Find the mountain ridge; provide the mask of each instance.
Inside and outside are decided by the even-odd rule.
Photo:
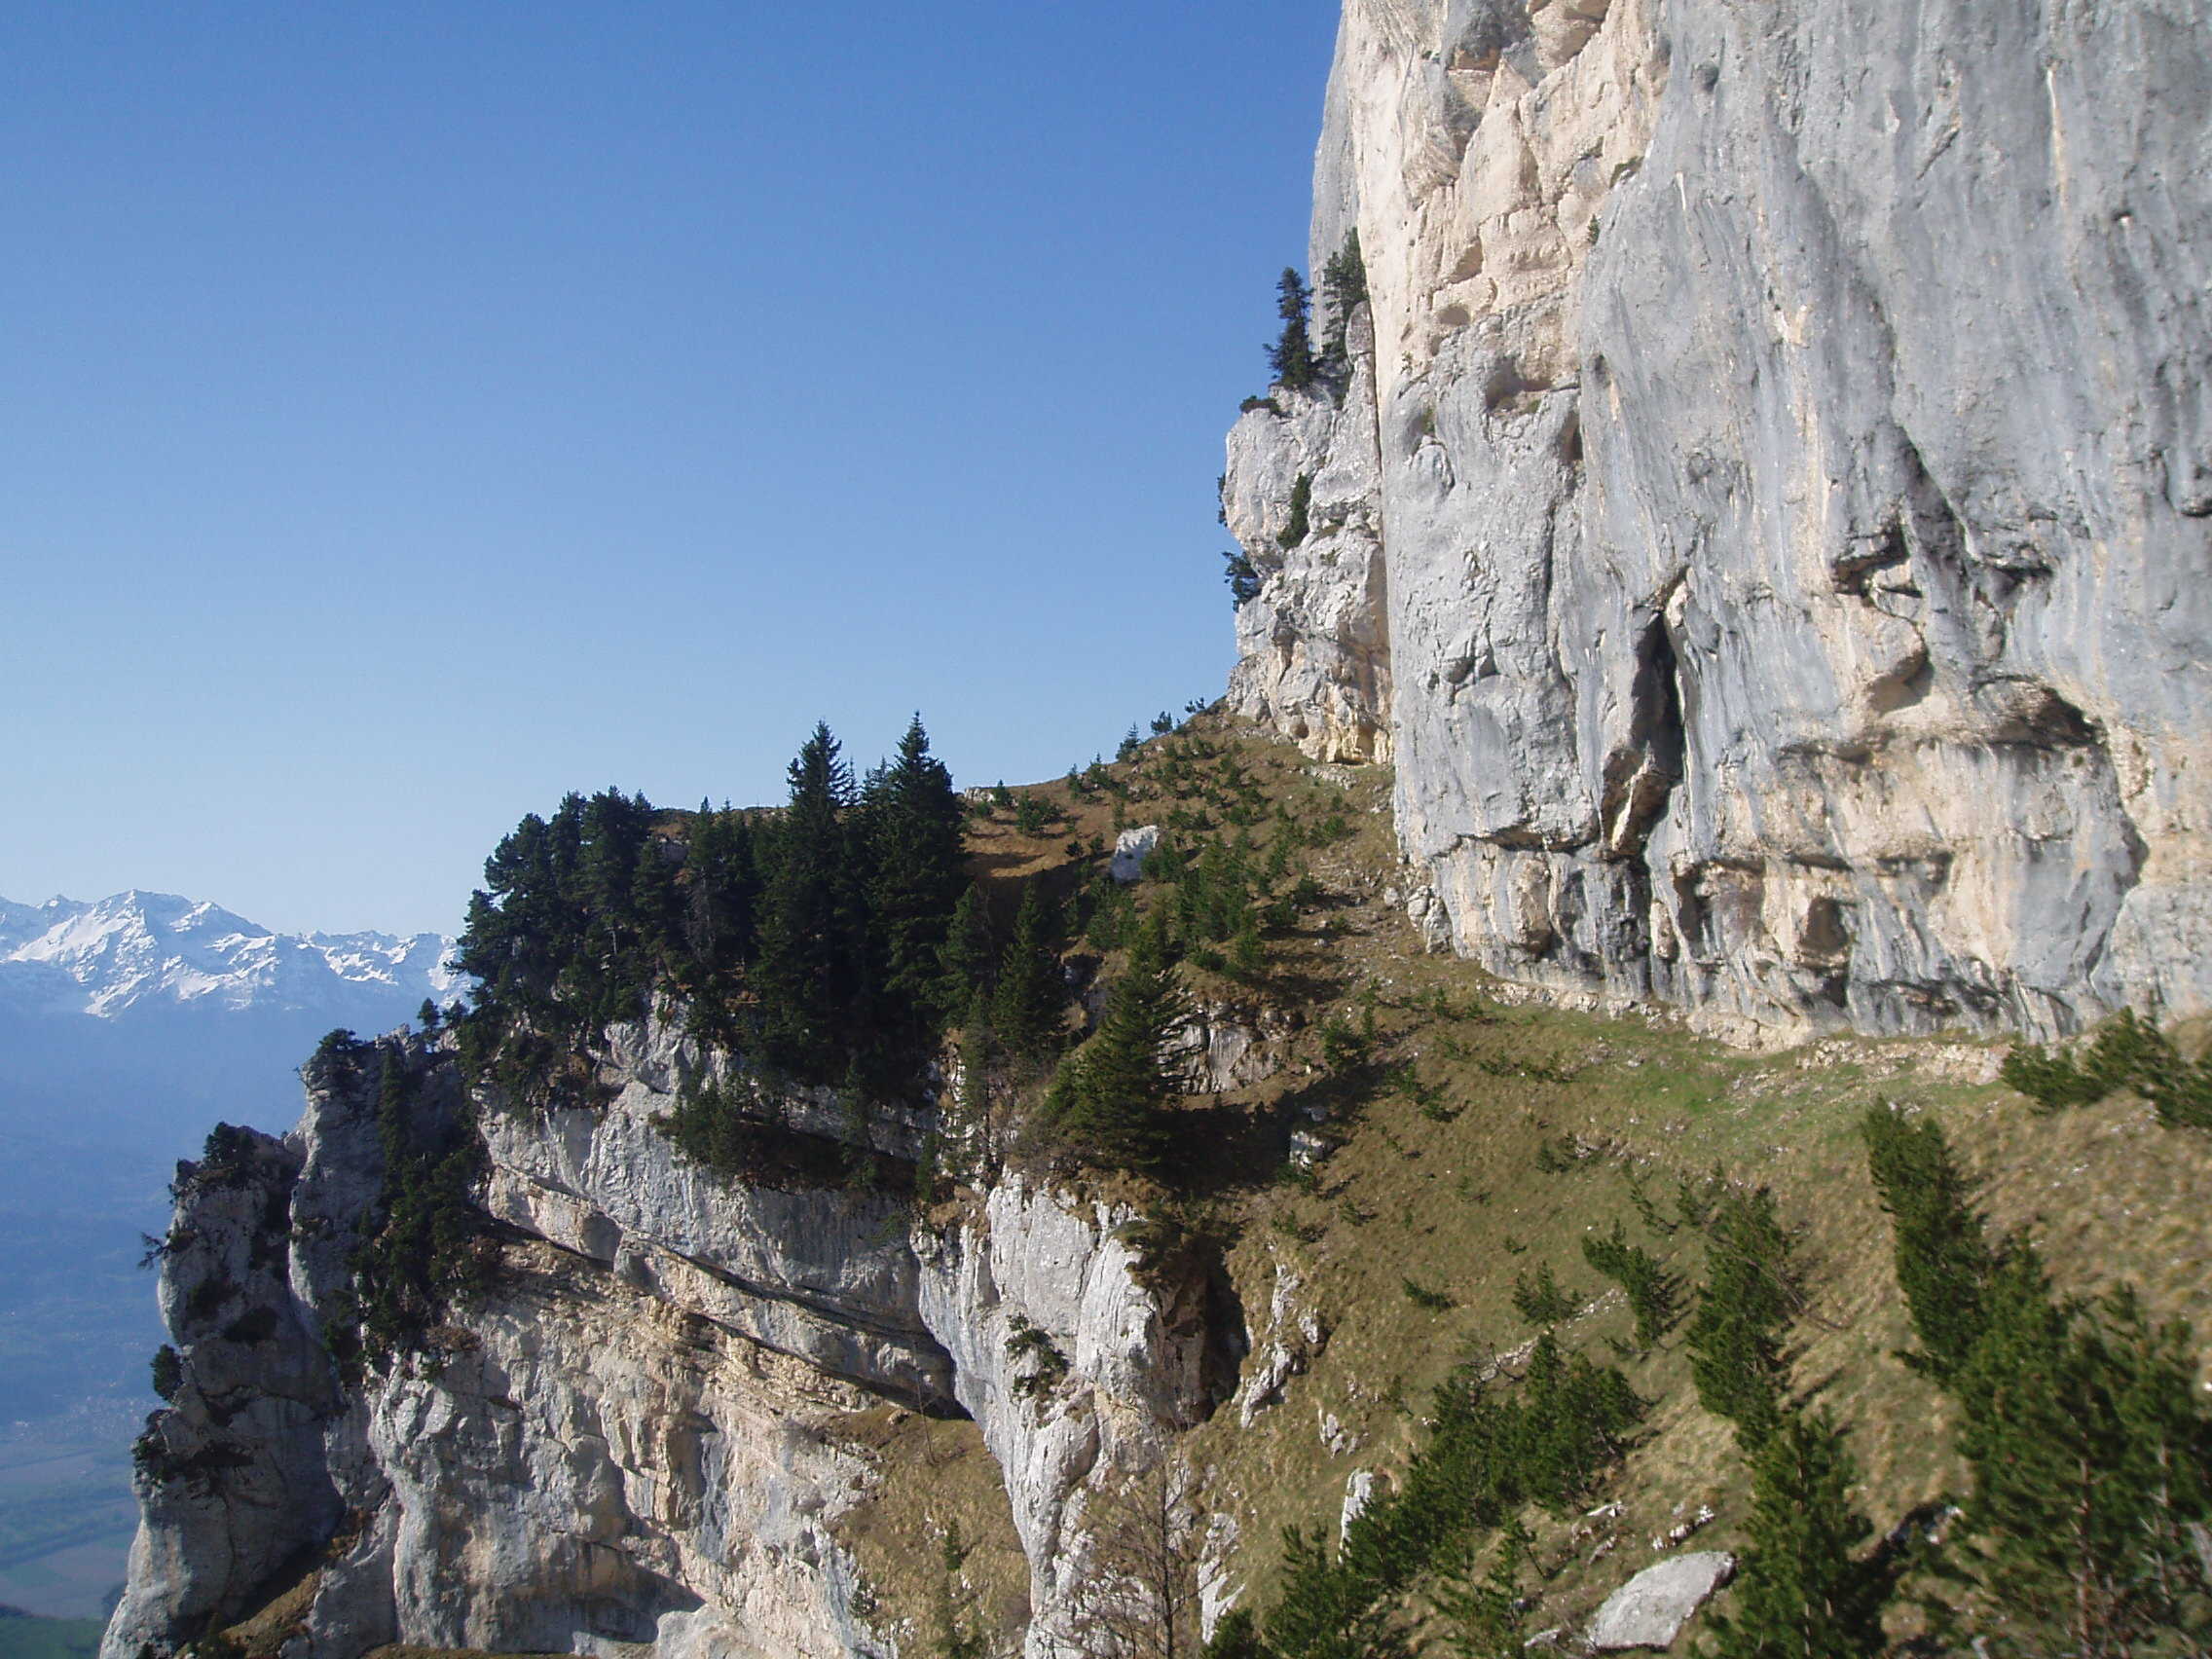
[[[264,927],[209,901],[133,888],[91,902],[55,897],[37,906],[0,899],[0,1000],[30,1013],[75,1013],[109,1020],[141,1007],[277,1008],[296,1012],[340,1007],[358,988],[428,998],[442,1006],[463,992],[464,978],[449,965],[453,940],[433,932],[400,936],[376,931],[286,933]]]

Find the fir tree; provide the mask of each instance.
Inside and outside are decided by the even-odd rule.
[[[1477,1576],[1473,1551],[1458,1571],[1444,1578],[1432,1600],[1446,1627],[1445,1647],[1457,1659],[1521,1659],[1525,1652],[1521,1580],[1530,1560],[1532,1537],[1515,1517],[1500,1531],[1496,1555],[1488,1571]]]
[[[1225,571],[1224,579],[1232,592],[1233,608],[1239,608],[1259,595],[1263,584],[1260,573],[1242,550],[1238,549],[1224,551]]]
[[[691,974],[700,986],[726,998],[734,992],[737,971],[755,958],[761,882],[752,827],[744,814],[730,811],[713,812],[703,805],[692,823],[683,864],[681,930],[690,960]]]
[[[1057,949],[1057,916],[1043,881],[1026,882],[1011,940],[1003,954],[992,1001],[992,1025],[1005,1051],[1027,1060],[1045,1057],[1057,1048],[1066,999]]]
[[[1693,1377],[1705,1409],[1731,1419],[1746,1450],[1754,1450],[1779,1421],[1785,1399],[1788,1368],[1785,1341],[1798,1302],[1788,1235],[1783,1232],[1771,1194],[1764,1188],[1751,1192],[1731,1191],[1722,1198],[1712,1219],[1707,1274],[1686,1338]]]
[[[1616,1219],[1609,1236],[1583,1238],[1582,1251],[1590,1266],[1622,1286],[1636,1319],[1636,1340],[1640,1346],[1648,1349],[1661,1341],[1677,1319],[1680,1283],[1653,1254],[1628,1241],[1623,1225]]]
[[[1700,1652],[1708,1659],[1860,1659],[1884,1651],[1882,1612],[1894,1586],[1894,1574],[1885,1557],[1862,1558],[1856,1553],[1873,1534],[1871,1523],[1849,1502],[1858,1472],[1840,1429],[1825,1412],[1810,1414],[1792,1410],[1779,1417],[1751,1458],[1752,1509],[1730,1612],[1713,1617],[1716,1641]]]
[[[771,1062],[804,1083],[825,1084],[842,1079],[847,1056],[842,1041],[856,1026],[861,947],[852,867],[847,853],[844,820],[855,799],[850,772],[828,726],[819,723],[789,769],[790,801],[773,838],[774,869],[763,896],[756,981],[760,996],[761,1043]]]
[[[637,933],[656,969],[678,951],[681,941],[681,900],[676,877],[676,866],[668,855],[668,846],[658,835],[646,834],[638,845],[628,896],[629,908]]]
[[[894,1030],[886,1034],[904,1070],[915,1070],[939,1028],[934,1017],[948,929],[968,885],[965,867],[964,812],[946,768],[931,755],[920,716],[914,716],[894,758],[872,781],[867,799],[867,837],[872,870],[869,888],[870,918]]]
[[[1349,380],[1350,362],[1347,336],[1349,322],[1356,308],[1367,300],[1366,275],[1356,228],[1348,232],[1345,244],[1325,262],[1320,287],[1326,319],[1320,363],[1323,372],[1341,385]]]
[[[2201,1651],[2212,1639],[2212,1588],[2197,1541],[2212,1516],[2212,1423],[2195,1398],[2194,1347],[2186,1325],[2151,1326],[2131,1294],[2122,1292],[2098,1305],[2054,1298],[2034,1249],[2016,1243],[2005,1253],[1986,1289],[1983,1331],[1955,1378],[1964,1412],[1959,1445],[1972,1469],[1968,1565],[1993,1620],[1987,1642],[1994,1653],[2029,1658],[2129,1655],[2164,1633],[2189,1636]]]
[[[940,951],[938,996],[940,1007],[950,1015],[966,1010],[977,991],[987,993],[995,983],[1001,948],[991,921],[987,901],[980,888],[971,883],[961,895],[954,907]]]
[[[1316,366],[1309,339],[1309,322],[1311,294],[1295,268],[1285,268],[1277,283],[1277,311],[1283,326],[1276,342],[1268,349],[1270,368],[1276,385],[1299,390],[1310,387],[1316,377]]]
[[[1982,1301],[1996,1262],[1980,1217],[1972,1207],[1972,1183],[1958,1166],[1939,1126],[1933,1122],[1912,1122],[1888,1109],[1871,1110],[1861,1123],[1871,1175],[1883,1208],[1894,1218],[1896,1272],[1923,1348],[1915,1361],[1940,1382],[1957,1375],[1983,1326]]]
[[[1261,1638],[1255,1614],[1249,1606],[1237,1606],[1222,1615],[1203,1650],[1204,1659],[1271,1659],[1270,1651]]]
[[[174,1401],[184,1382],[185,1375],[181,1358],[174,1346],[165,1344],[156,1350],[151,1361],[151,1386],[154,1393],[166,1403]]]
[[[1375,1586],[1357,1572],[1330,1560],[1324,1533],[1288,1527],[1284,1531],[1283,1597],[1266,1620],[1267,1645],[1283,1659],[1406,1659],[1413,1646],[1401,1625],[1380,1604]]]
[[[1111,987],[1096,1034],[1064,1064],[1054,1091],[1056,1114],[1063,1129],[1088,1160],[1110,1167],[1147,1169],[1158,1166],[1167,1148],[1166,1108],[1186,1081],[1170,1045],[1190,1010],[1173,969],[1165,964],[1163,943],[1156,927],[1141,933],[1124,971]]]

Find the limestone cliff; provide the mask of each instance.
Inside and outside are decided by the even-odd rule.
[[[1393,758],[1401,845],[1434,889],[1457,949],[1505,977],[1613,1002],[1660,999],[1719,1026],[2070,1030],[2123,1003],[2176,1016],[2212,1007],[2212,14],[2200,0],[2128,6],[1831,3],[1775,9],[1703,0],[1346,0],[1316,165],[1312,268],[1358,233],[1369,277],[1356,374],[1338,399],[1286,391],[1241,418],[1229,439],[1228,520],[1266,581],[1241,614],[1233,702],[1326,758]],[[1305,477],[1314,530],[1285,549],[1293,485]]]
[[[500,1230],[495,1287],[387,1369],[345,1379],[325,1341],[353,1317],[351,1258],[367,1219],[390,1201],[375,1083],[385,1063],[409,1069],[426,1121],[464,1111],[450,1051],[418,1038],[384,1038],[371,1064],[311,1073],[307,1114],[283,1142],[240,1130],[225,1157],[185,1169],[163,1267],[162,1303],[183,1355],[184,1383],[150,1424],[139,1461],[143,1521],[106,1659],[168,1653],[257,1607],[312,1568],[280,1646],[289,1659],[350,1659],[384,1641],[498,1651],[595,1651],[644,1641],[665,1655],[841,1655],[894,1651],[892,1633],[876,1631],[837,1522],[867,1494],[871,1472],[844,1426],[883,1403],[975,1419],[998,1466],[1030,1572],[1031,1649],[1050,1653],[1085,1558],[1085,1494],[1205,1415],[1226,1385],[1211,1350],[1238,1334],[1212,1317],[1204,1279],[1151,1271],[1124,1230],[1134,1214],[1001,1180],[964,1219],[935,1230],[911,1218],[909,1199],[859,1185],[734,1180],[692,1163],[653,1125],[681,1087],[728,1063],[670,1027],[615,1026],[597,1064],[605,1104],[538,1112],[486,1110],[484,1205]],[[913,1124],[880,1117],[863,1131],[803,1094],[780,1104],[779,1131],[895,1158],[916,1140]]]
[[[747,1082],[671,1005],[561,1051],[554,1105],[463,1089],[452,1037],[385,1037],[357,1064],[310,1066],[307,1115],[283,1140],[227,1130],[179,1178],[160,1294],[182,1360],[138,1455],[143,1524],[102,1659],[166,1659],[260,1607],[259,1655],[351,1659],[386,1641],[476,1651],[837,1657],[922,1648],[877,1600],[853,1541],[885,1478],[863,1424],[945,1419],[987,1451],[1030,1659],[1079,1652],[1116,1483],[1167,1459],[1213,1488],[1188,1503],[1208,1616],[1263,1580],[1280,1525],[1353,1514],[1406,1459],[1409,1389],[1454,1343],[1504,1324],[1529,1235],[1579,1275],[1584,1233],[1614,1216],[1525,1190],[1528,1170],[1688,1170],[1746,1156],[1743,1090],[1811,1087],[1695,1061],[1631,1020],[1604,1036],[1501,1017],[1456,963],[1417,955],[1383,892],[1487,969],[1576,999],[1671,1002],[1723,1026],[2069,1030],[2124,1002],[2173,1016],[2210,1008],[2212,415],[2207,240],[2212,1],[1746,5],[1734,0],[1346,0],[1316,172],[1312,265],[1359,238],[1367,276],[1340,372],[1255,402],[1232,432],[1223,511],[1256,571],[1229,700],[1307,752],[1238,758],[1235,733],[1156,752],[1042,840],[1012,829],[981,869],[1125,859],[1201,825],[1276,828],[1283,886],[1267,973],[1223,981],[1185,1029],[1194,1081],[1223,1098],[1189,1129],[1194,1162],[1235,1157],[1228,1245],[1164,1241],[1162,1217],[951,1136],[958,1198],[855,1173],[944,1153],[934,1110],[875,1110],[793,1088],[753,1099],[784,1164],[735,1175],[694,1160],[659,1121],[693,1089]],[[364,1241],[406,1193],[390,1159],[462,1137],[496,1272],[398,1351],[360,1353]],[[1865,1324],[1824,1324],[1822,1366],[1893,1364],[1898,1298],[1859,1273]],[[1782,1143],[1753,1148],[1758,1178],[1848,1136],[1861,1103],[1827,1092]],[[2098,1225],[2193,1212],[2192,1165],[2167,1148],[2127,1167],[2177,1182],[2102,1207]],[[2047,1133],[2022,1205],[2134,1144]],[[1591,1607],[1628,1572],[1587,1527],[1555,1540]],[[1960,1044],[1895,1087],[1938,1100],[1991,1056]],[[1885,1520],[1930,1495],[1903,1450],[1880,1436]],[[1419,879],[1391,890],[1378,773],[1393,764],[1397,841]],[[1681,1525],[1682,1496],[1626,1485],[1644,1537]],[[2194,1297],[2204,1283],[2172,1223],[2155,1254]],[[1717,1479],[1712,1432],[1653,1459]]]

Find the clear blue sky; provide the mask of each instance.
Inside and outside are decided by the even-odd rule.
[[[0,559],[10,618],[0,658],[0,894],[22,902],[148,886],[213,900],[276,927],[451,929],[498,835],[567,790],[617,784],[673,804],[778,799],[784,764],[818,717],[872,761],[917,707],[961,782],[1048,777],[1113,745],[1131,719],[1218,693],[1233,651],[1212,490],[1237,399],[1263,387],[1274,274],[1303,255],[1310,160],[1338,7],[1330,0],[892,6],[136,4],[0,12]]]

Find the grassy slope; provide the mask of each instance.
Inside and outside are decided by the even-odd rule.
[[[1265,1601],[1282,1525],[1335,1520],[1354,1469],[1391,1470],[1418,1440],[1429,1391],[1461,1358],[1511,1349],[1532,1334],[1510,1304],[1515,1275],[1544,1263],[1594,1306],[1568,1327],[1569,1342],[1606,1360],[1632,1334],[1629,1312],[1582,1260],[1580,1238],[1617,1219],[1693,1284],[1702,1265],[1693,1228],[1658,1234],[1638,1218],[1632,1182],[1671,1218],[1677,1180],[1714,1167],[1772,1186],[1800,1235],[1813,1300],[1797,1373],[1854,1425],[1867,1511],[1885,1527],[1954,1481],[1944,1400],[1893,1356],[1909,1337],[1890,1265],[1890,1227],[1871,1197],[1854,1125],[1870,1104],[1936,1114],[1986,1183],[1985,1203],[2001,1227],[2031,1226],[2069,1289],[2136,1282],[2158,1313],[2182,1313],[2212,1334],[2212,1231],[2201,1224],[2201,1194],[2212,1189],[2212,1139],[2162,1128],[2132,1099],[2050,1119],[1992,1081],[2001,1044],[1824,1040],[1782,1053],[1756,1054],[1697,1038],[1665,1017],[1568,1013],[1523,997],[1460,961],[1426,954],[1386,893],[1398,876],[1382,770],[1313,767],[1291,750],[1205,718],[1196,729],[1259,780],[1270,804],[1303,825],[1341,813],[1350,833],[1307,856],[1330,900],[1270,947],[1270,977],[1256,990],[1190,973],[1199,996],[1270,1014],[1285,1068],[1262,1086],[1193,1104],[1193,1132],[1237,1148],[1216,1162],[1198,1206],[1234,1239],[1229,1262],[1257,1337],[1278,1262],[1293,1265],[1332,1329],[1325,1352],[1248,1431],[1225,1409],[1183,1446],[1207,1493],[1232,1493],[1242,1541],[1233,1574]],[[1625,1367],[1653,1407],[1647,1433],[1615,1481],[1618,1521],[1538,1524],[1539,1557],[1552,1573],[1534,1627],[1577,1617],[1653,1557],[1650,1540],[1705,1502],[1718,1511],[1697,1545],[1735,1543],[1746,1498],[1729,1434],[1697,1406],[1677,1338]],[[975,833],[978,868],[996,885],[1097,862],[1067,850],[1206,802],[1187,771],[1218,773],[1218,759],[1174,766],[1180,736],[1115,769],[1131,799],[1038,787],[1071,821],[1024,837],[1002,810]],[[1319,1074],[1318,1023],[1332,1012],[1374,1022],[1379,1062],[1415,1086],[1347,1088]],[[1344,1142],[1309,1188],[1274,1178],[1290,1108],[1353,1105],[1333,1126]],[[919,1544],[940,1488],[893,1479],[861,1530]],[[881,1548],[863,1552],[909,1617],[928,1576]],[[988,1459],[969,1446],[960,1505],[970,1538],[988,1500]],[[1318,1430],[1331,1414],[1357,1443],[1334,1456]],[[1452,1300],[1438,1311],[1408,1296],[1406,1278]],[[970,1424],[930,1427],[948,1447],[975,1438]]]

